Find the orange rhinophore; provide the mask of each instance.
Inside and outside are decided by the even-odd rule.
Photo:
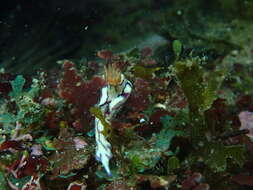
[[[115,65],[117,64],[109,64],[109,65],[105,67],[105,79],[109,85],[114,86],[118,86],[121,82],[122,80],[121,73],[117,66]]]

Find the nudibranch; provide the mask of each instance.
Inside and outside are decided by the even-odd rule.
[[[112,119],[116,116],[117,113],[121,108],[124,103],[129,97],[132,90],[132,85],[130,81],[126,79],[124,75],[120,71],[115,64],[110,64],[105,67],[105,71],[104,78],[107,82],[105,86],[101,90],[101,94],[100,99],[97,105],[103,114],[105,121],[110,124]],[[104,131],[106,127],[104,121],[97,117],[95,117],[95,127],[96,149],[96,160],[102,163],[103,166],[107,173],[107,174],[111,176],[111,173],[109,165],[110,159],[112,158],[111,145],[106,136],[105,135]]]

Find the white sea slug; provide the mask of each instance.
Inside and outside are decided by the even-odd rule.
[[[97,105],[103,113],[106,122],[110,124],[111,120],[115,117],[117,113],[121,108],[124,103],[128,98],[132,90],[132,85],[130,81],[125,78],[125,77],[114,64],[111,64],[105,68],[105,73],[104,77],[107,83],[101,90],[101,94],[99,102]],[[96,117],[95,120],[95,126],[96,148],[96,159],[101,162],[106,171],[108,175],[111,175],[110,167],[109,166],[109,162],[112,157],[111,146],[110,142],[106,138],[103,133],[104,127],[103,123],[100,119]]]

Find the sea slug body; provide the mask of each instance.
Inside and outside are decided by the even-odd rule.
[[[106,122],[109,123],[115,117],[117,113],[121,108],[124,103],[128,98],[132,90],[132,85],[130,81],[125,78],[123,74],[121,74],[117,77],[121,77],[120,78],[117,83],[112,83],[109,78],[109,81],[108,79],[108,75],[105,77],[107,81],[107,83],[101,90],[101,94],[99,102],[97,105],[104,115]],[[104,167],[107,174],[111,176],[111,170],[110,172],[109,162],[112,157],[111,146],[110,142],[106,139],[106,137],[103,133],[104,127],[103,123],[100,119],[96,117],[95,120],[95,127],[96,149],[96,160],[102,163],[103,167]]]

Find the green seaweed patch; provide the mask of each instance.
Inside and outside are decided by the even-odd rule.
[[[44,148],[48,151],[53,151],[57,149],[55,148],[53,142],[51,141],[52,137],[53,136],[44,136],[40,137],[41,138],[35,140],[37,144],[38,143],[41,144],[43,147]]]
[[[203,92],[203,101],[202,110],[205,111],[211,108],[212,105],[214,101],[218,98],[217,93],[218,89],[219,90],[222,83],[227,75],[229,71],[229,67],[225,68],[220,66],[217,66],[214,72],[210,72],[212,73],[208,76],[208,80],[205,83],[205,88]]]
[[[24,152],[20,152],[22,151],[18,152],[17,152],[13,154],[9,152],[7,152],[1,155],[1,162],[0,167],[0,171],[6,168],[3,167],[4,166],[9,166],[14,162],[19,159],[22,154],[24,154]],[[1,167],[1,164],[3,165]]]
[[[22,95],[24,85],[26,81],[22,75],[19,75],[15,78],[16,79],[11,82],[12,90],[9,94],[10,97],[15,98],[20,97],[18,96]]]
[[[206,164],[212,169],[217,172],[221,172],[226,171],[227,167],[227,159],[231,159],[241,167],[242,167],[245,161],[245,154],[244,156],[245,151],[244,146],[240,145],[236,145],[226,146],[222,145],[219,143],[212,143],[214,144],[209,144],[209,148],[207,150],[210,152],[206,152],[205,156],[207,156],[205,160]]]
[[[203,111],[203,109],[198,109],[203,107],[203,95],[205,87],[203,80],[204,72],[202,67],[201,67],[199,62],[192,60],[188,60],[184,61],[176,61],[175,66],[177,76],[183,89],[189,103],[189,107],[191,112],[198,112],[196,113]]]
[[[182,47],[182,43],[178,40],[174,40],[172,44],[172,47],[174,52],[176,56],[176,59],[178,59],[182,51],[183,45]]]
[[[4,176],[4,173],[2,172],[0,172],[0,189],[4,190],[5,189],[6,189],[7,184],[6,180]]]
[[[154,168],[156,164],[157,164],[161,157],[161,152],[158,150],[151,147],[146,147],[141,143],[136,142],[139,144],[135,146],[129,150],[125,152],[125,158],[127,158],[130,162],[129,168],[130,172],[130,173],[134,173],[139,172],[141,173],[148,169]]]
[[[30,181],[31,177],[32,176],[28,176],[20,178],[16,178],[12,175],[9,175],[8,178],[13,185],[14,183],[17,189],[22,189],[23,186]]]
[[[176,169],[180,167],[180,163],[179,159],[175,156],[170,157],[168,160],[167,169],[170,173],[171,172]]]
[[[14,124],[16,121],[17,120],[16,115],[15,115],[11,113],[3,113],[5,114],[0,114],[0,121],[3,125],[4,130],[8,133],[12,133],[11,132],[14,128]]]
[[[112,132],[112,128],[111,126],[106,120],[102,111],[97,107],[92,107],[91,106],[90,111],[95,117],[99,119],[104,127],[103,132],[102,130],[102,134],[106,137],[110,137]]]
[[[184,136],[183,132],[175,129],[177,123],[173,117],[167,115],[163,117],[162,116],[161,120],[163,124],[163,128],[162,129],[158,134],[154,135],[153,136],[149,141],[141,140],[143,141],[136,141],[132,147],[127,151],[125,153],[125,157],[129,160],[131,164],[129,166],[131,174],[132,173],[140,172],[144,172],[145,170],[154,168],[156,165],[161,159],[162,155],[168,153],[172,153],[169,155],[175,155],[171,152],[167,150],[171,147],[170,146],[173,138],[177,136]]]
[[[207,128],[204,115],[204,112],[209,109],[217,98],[217,91],[220,87],[228,71],[223,68],[219,67],[209,75],[207,79],[205,77],[206,73],[202,67],[199,59],[188,59],[181,61],[176,61],[175,66],[176,74],[180,82],[181,86],[188,101],[189,105],[189,115],[192,127],[192,136],[198,137],[196,136],[202,137],[205,132]]]
[[[30,89],[24,89],[25,80],[22,75],[19,75],[11,82],[12,90],[9,94],[10,98],[11,96],[11,101],[16,104],[16,109],[15,111],[11,111],[11,110],[6,108],[6,109],[3,114],[0,114],[0,121],[3,125],[4,133],[11,136],[15,131],[14,131],[18,122],[22,127],[21,133],[23,132],[27,133],[28,131],[27,132],[28,127],[32,124],[38,124],[42,122],[43,122],[43,117],[46,110],[44,106],[41,104],[34,101],[34,98],[38,95],[39,91],[43,88],[42,83],[43,80],[40,81],[36,79],[33,79],[33,82]],[[1,139],[3,139],[3,137],[0,138]]]
[[[69,173],[68,175],[60,175],[57,177],[61,178],[66,179],[70,177],[72,177],[76,175],[76,173],[71,173],[73,172]]]
[[[168,115],[164,115],[166,116],[161,117],[161,119],[160,119],[163,125],[163,126],[162,130],[158,133],[156,137],[157,139],[155,146],[157,148],[162,150],[160,151],[165,151],[170,148],[171,142],[174,137],[179,136],[183,136],[185,135],[183,131],[177,130],[175,128],[177,123],[174,118]]]
[[[161,69],[160,67],[156,67],[152,68],[146,67],[139,65],[135,65],[133,68],[133,72],[135,76],[135,77],[139,77],[145,79],[152,79],[156,71],[160,70]]]
[[[27,91],[23,88],[25,83],[25,79],[20,75],[18,75],[15,80],[11,82],[12,88],[12,93],[11,91],[9,95],[13,98],[19,110],[17,116],[16,115],[16,120],[21,120],[21,119],[27,124],[29,124],[40,121],[42,116],[43,116],[44,110],[41,104],[38,103],[33,100],[38,94],[42,87],[38,80],[37,79],[33,79],[33,83],[29,91]]]

